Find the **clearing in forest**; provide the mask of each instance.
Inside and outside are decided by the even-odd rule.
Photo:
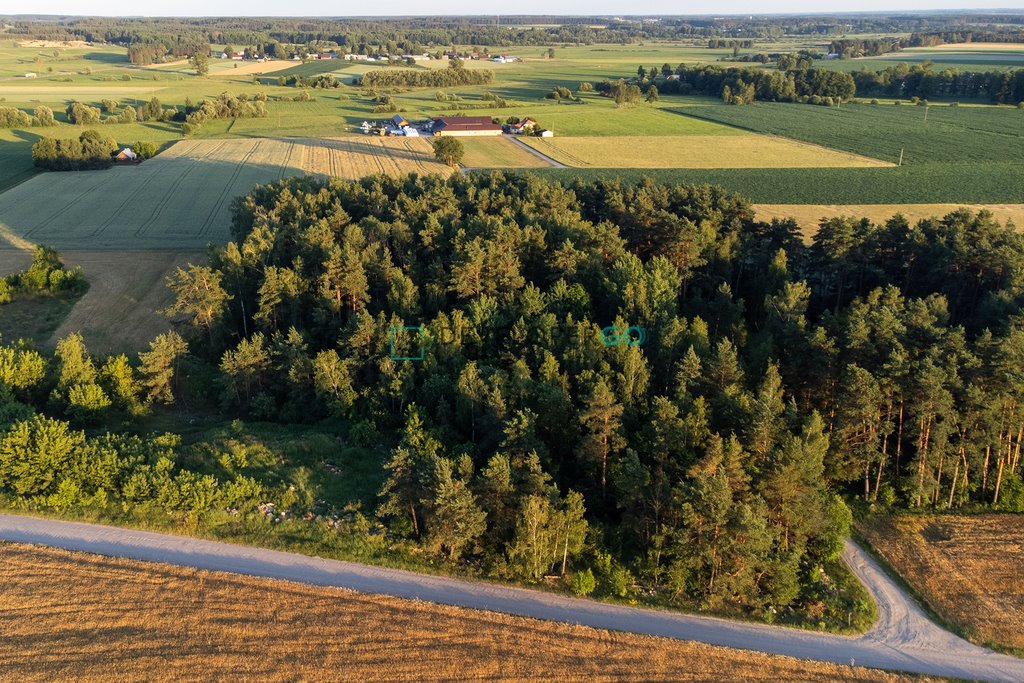
[[[5,578],[0,597],[0,612],[8,615],[0,645],[0,661],[10,662],[5,673],[18,680],[165,680],[193,680],[199,670],[209,679],[366,680],[419,681],[483,679],[492,681],[509,680],[611,681],[615,680],[700,681],[727,679],[741,683],[908,682],[922,679],[872,670],[615,632],[329,588],[132,561],[24,545],[0,544],[0,572]]]
[[[774,136],[751,134],[747,135],[693,135],[669,137],[641,136],[523,138],[524,142],[560,162],[572,167],[618,168],[845,168],[887,167],[893,164],[855,154]]]
[[[1024,651],[1024,563],[1024,525],[1019,515],[1005,514],[967,516],[945,515],[898,516],[874,519],[860,524],[858,528],[878,554],[896,570],[939,615],[960,629],[967,638],[978,644],[1000,646],[1019,652]]]

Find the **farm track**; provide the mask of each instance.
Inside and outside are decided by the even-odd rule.
[[[843,636],[659,610],[635,608],[502,585],[430,575],[160,533],[0,513],[0,538],[12,542],[40,544],[70,550],[320,585],[344,587],[363,592],[429,601],[436,603],[671,638],[814,660],[939,676],[1008,683],[1024,681],[1024,661],[975,646],[936,626],[868,554],[848,540],[841,556],[879,604],[879,622],[862,636]]]

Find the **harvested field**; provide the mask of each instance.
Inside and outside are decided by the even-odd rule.
[[[523,138],[524,142],[564,164],[576,167],[615,168],[811,168],[884,167],[892,164],[862,156],[774,136],[752,134],[748,135],[698,135],[655,137],[622,136],[601,137]]]
[[[21,48],[72,48],[77,49],[87,47],[92,44],[88,42],[79,40],[64,41],[56,40],[25,40],[16,42],[16,47]]]
[[[592,629],[372,595],[20,545],[0,544],[0,572],[5,577],[0,599],[0,614],[6,615],[0,649],[6,675],[19,681],[67,680],[174,681],[201,678],[213,680],[364,680],[423,681],[432,680],[686,681],[901,682],[921,679],[876,671]]]
[[[59,339],[73,332],[81,332],[90,350],[98,354],[123,353],[131,354],[144,349],[155,336],[170,328],[170,319],[158,312],[171,304],[171,293],[166,284],[166,279],[177,267],[205,261],[205,253],[201,251],[182,252],[165,250],[131,251],[61,251],[61,258],[67,266],[81,266],[90,288],[73,306],[63,304],[59,297],[44,297],[9,305],[23,309],[20,323],[0,326],[5,338],[28,335],[40,346],[52,348]],[[0,276],[21,270],[31,264],[31,252],[9,249],[0,251]],[[38,319],[59,316],[55,321]],[[47,330],[43,335],[36,334],[37,330]]]
[[[430,142],[422,138],[388,137],[365,137],[323,139],[314,145],[303,145],[301,165],[306,172],[355,179],[378,173],[395,175],[413,172],[424,174],[450,174],[449,168],[435,160]]]
[[[0,195],[0,247],[21,242],[50,244],[60,250],[135,249],[202,249],[209,243],[224,243],[229,237],[231,198],[246,193],[255,185],[306,172],[356,179],[370,173],[450,173],[449,169],[433,159],[428,141],[402,138],[298,139],[244,138],[225,140],[188,140],[177,143],[158,157],[137,166],[114,167],[108,170],[40,174]]]
[[[549,163],[520,146],[504,137],[476,138],[468,137],[460,139],[465,151],[465,156],[462,163],[466,168],[542,168],[551,167]]]
[[[155,336],[171,328],[171,320],[159,312],[172,302],[173,297],[165,281],[179,267],[192,263],[205,264],[205,252],[149,251],[73,251],[62,253],[65,264],[81,266],[90,286],[46,345],[55,347],[57,340],[74,332],[82,334],[90,350],[98,354],[125,353],[131,354],[145,349]]]
[[[293,67],[295,63],[287,60],[271,60],[264,62],[238,62],[234,60],[227,60],[211,59],[211,77],[223,77],[244,76],[258,74],[267,74]],[[219,62],[230,62],[238,67],[225,65],[223,69],[217,68]]]
[[[960,208],[967,208],[975,212],[983,209],[991,212],[997,220],[1004,224],[1010,221],[1018,228],[1024,227],[1024,204],[993,204],[989,205],[940,203],[936,204],[868,204],[846,205],[816,204],[755,204],[754,208],[758,219],[767,221],[777,218],[794,218],[807,236],[812,235],[822,219],[840,216],[866,217],[876,223],[881,223],[897,214],[902,214],[913,224],[922,219],[933,217],[941,217]]]
[[[1024,516],[1008,514],[987,514],[975,516],[900,516],[878,519],[859,525],[859,529],[879,555],[883,558],[910,584],[935,612],[957,627],[973,642],[1000,646],[1024,653],[1024,535]]]

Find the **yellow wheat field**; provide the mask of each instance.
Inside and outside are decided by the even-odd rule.
[[[524,142],[562,163],[574,167],[619,168],[797,168],[874,167],[893,166],[887,162],[775,136],[752,134],[740,135],[638,136],[523,138]]]
[[[434,160],[429,142],[422,139],[360,137],[337,139],[252,138],[180,141],[156,157],[137,166],[115,167],[107,170],[40,174],[0,195],[0,247],[29,243],[44,243],[62,250],[129,249],[203,249],[207,243],[224,243],[229,237],[231,200],[248,192],[253,186],[306,172],[355,179],[373,173],[402,174],[411,172],[449,174],[450,168]]]
[[[22,683],[57,680],[134,682],[158,680],[347,681],[613,681],[854,682],[900,682],[920,679],[881,672],[587,628],[324,588],[18,545],[0,545],[0,677]]]
[[[992,205],[939,203],[937,204],[898,204],[848,205],[792,204],[755,204],[753,207],[759,220],[769,221],[773,219],[794,218],[807,237],[813,235],[822,219],[846,216],[860,218],[865,217],[876,223],[883,223],[896,214],[903,214],[912,225],[923,218],[940,217],[962,208],[967,208],[975,212],[983,209],[990,211],[997,220],[1005,224],[1011,221],[1017,228],[1024,227],[1024,204],[990,204]]]
[[[989,514],[972,516],[900,516],[875,520],[861,525],[860,529],[872,546],[927,602],[941,616],[961,629],[968,638],[977,643],[989,643],[1024,651],[1024,516],[1008,514]]]

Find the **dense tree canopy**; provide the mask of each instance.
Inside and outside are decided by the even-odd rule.
[[[372,510],[398,540],[451,564],[464,562],[485,574],[532,581],[568,573],[573,591],[739,610],[770,620],[777,613],[835,620],[858,608],[855,597],[838,592],[828,575],[852,520],[848,503],[927,509],[979,507],[1024,511],[1020,456],[1024,427],[1020,379],[1024,374],[1024,238],[983,212],[959,211],[912,225],[898,216],[882,224],[848,218],[826,219],[807,242],[792,221],[757,222],[744,200],[714,187],[604,181],[563,185],[523,174],[473,174],[448,177],[371,177],[358,181],[290,178],[256,189],[233,204],[233,241],[171,278],[175,299],[169,310],[187,326],[190,344],[174,333],[157,337],[135,371],[125,357],[92,358],[78,335],[61,340],[51,360],[21,344],[0,349],[0,489],[51,508],[113,494],[120,501],[156,500],[163,509],[203,511],[257,502],[263,484],[229,468],[209,475],[175,465],[179,445],[171,438],[90,437],[76,431],[186,396],[190,404],[231,416],[289,423],[343,424],[350,438],[379,446],[382,485]],[[97,449],[108,454],[103,471],[81,471]]]

